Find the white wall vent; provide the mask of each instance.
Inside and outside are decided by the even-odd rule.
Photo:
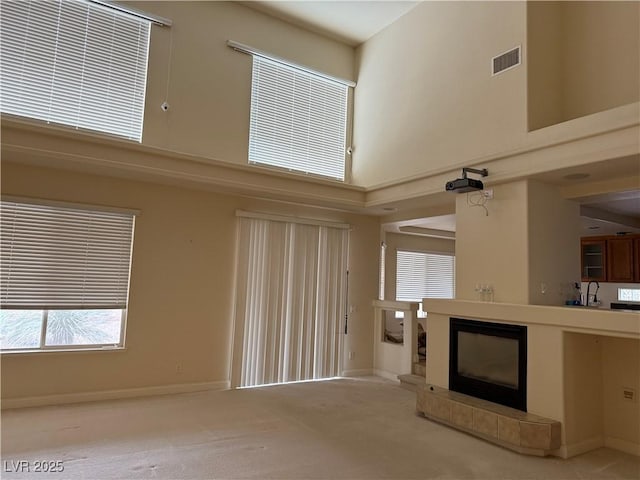
[[[492,59],[492,76],[497,74],[513,68],[521,64],[521,47],[519,46],[497,56]]]

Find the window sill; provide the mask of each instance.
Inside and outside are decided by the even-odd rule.
[[[111,346],[107,347],[67,348],[35,349],[13,350],[0,350],[0,356],[27,355],[29,356],[34,355],[67,353],[93,353],[116,352],[128,350],[123,346]]]

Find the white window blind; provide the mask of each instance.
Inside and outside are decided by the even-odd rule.
[[[108,212],[10,201],[1,201],[0,233],[0,303],[3,309],[126,309],[128,289],[134,218],[132,214]]]
[[[420,301],[424,298],[455,298],[455,257],[451,255],[397,250],[396,300],[413,302]]]
[[[249,162],[266,165],[343,180],[345,175],[347,103],[348,86],[338,82],[259,56],[253,56],[253,64],[249,153]]]
[[[150,21],[82,0],[17,0],[2,2],[0,59],[1,63],[1,112],[102,132],[141,141],[142,133],[150,31]]]

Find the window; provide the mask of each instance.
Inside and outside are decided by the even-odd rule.
[[[618,295],[617,297],[619,301],[627,301],[640,302],[640,289],[634,288],[618,288]]]
[[[455,256],[447,254],[440,254],[397,250],[396,280],[396,300],[402,301],[421,302],[423,298],[455,298]],[[425,316],[421,309],[418,316]]]
[[[150,33],[150,21],[83,0],[21,0],[3,2],[1,24],[1,76],[2,112],[54,123],[103,132],[135,140],[141,142],[146,83],[148,52]]]
[[[332,178],[343,181],[345,176],[347,106],[348,85],[257,55],[253,55],[253,64],[249,150],[249,162]]]
[[[88,209],[78,206],[47,205],[24,200],[2,200],[1,204],[0,277],[0,347],[3,351],[18,350],[40,350],[123,346],[134,220],[133,213]]]

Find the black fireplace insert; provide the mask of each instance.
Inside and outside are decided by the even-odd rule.
[[[526,412],[527,356],[527,326],[493,323],[451,317],[450,325],[449,389],[472,396],[521,410]]]

